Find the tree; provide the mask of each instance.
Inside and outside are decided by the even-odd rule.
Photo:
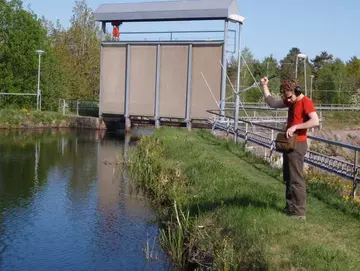
[[[295,47],[294,47],[292,48],[291,48],[286,56],[281,60],[280,61],[280,68],[281,72],[280,73],[280,77],[282,80],[289,79],[294,79],[295,77],[295,72],[296,58],[299,53],[301,53],[300,49]]]
[[[346,64],[346,70],[350,81],[351,80],[353,83],[353,89],[357,89],[360,88],[360,59],[359,59],[355,56],[353,56]]]
[[[48,41],[45,30],[37,18],[32,12],[26,11],[22,8],[22,1],[18,0],[8,1],[0,1],[0,26],[1,30],[0,65],[0,90],[4,92],[13,93],[36,93],[37,79],[37,56],[35,51],[41,48],[45,49],[48,45]],[[7,103],[17,103],[18,106],[30,106],[35,103],[35,99],[21,96],[7,98]]]
[[[86,97],[97,96],[99,92],[100,64],[100,28],[95,22],[93,12],[87,5],[86,0],[76,0],[71,20],[71,26],[66,35],[65,40],[68,52],[68,53],[73,61],[71,61],[73,65],[69,69],[73,71],[73,80],[71,80],[71,92],[73,97],[82,98]]]
[[[314,67],[314,72],[317,73],[322,67],[324,63],[331,63],[333,60],[333,55],[331,54],[329,55],[326,51],[322,51],[320,55],[316,55],[316,57],[310,61],[314,62],[313,63]]]

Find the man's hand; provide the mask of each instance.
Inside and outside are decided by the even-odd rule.
[[[295,125],[291,127],[287,130],[286,135],[287,139],[288,138],[293,136],[295,131],[297,130],[297,126]]]
[[[261,80],[261,84],[263,88],[266,87],[268,87],[268,83],[269,81],[267,77],[263,77]]]

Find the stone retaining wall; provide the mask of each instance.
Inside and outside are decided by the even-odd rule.
[[[91,117],[81,116],[69,116],[70,122],[70,127],[84,129],[85,129],[106,130],[106,126],[102,118]]]

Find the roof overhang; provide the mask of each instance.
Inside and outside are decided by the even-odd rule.
[[[174,1],[129,3],[124,3],[102,4],[94,11],[95,21],[108,22],[114,21],[129,22],[162,21],[172,21],[207,20],[227,20],[230,15],[240,15],[239,10],[236,4],[236,0],[178,0]]]

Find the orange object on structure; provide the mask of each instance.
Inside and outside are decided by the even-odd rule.
[[[119,38],[120,34],[119,26],[121,25],[121,21],[112,21],[111,23],[113,26],[113,37],[115,38]]]
[[[113,29],[113,37],[118,38],[119,38],[120,32],[118,26],[114,26]]]

